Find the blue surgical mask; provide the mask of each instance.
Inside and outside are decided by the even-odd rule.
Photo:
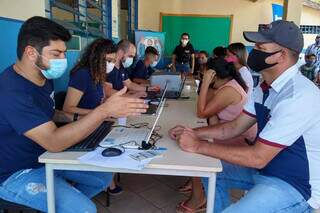
[[[306,61],[306,65],[310,67],[312,67],[315,63],[317,61],[313,60],[309,60],[311,61]]]
[[[61,77],[65,72],[67,68],[67,59],[65,58],[63,59],[49,59],[49,64],[50,68],[49,69],[43,70],[41,68],[41,71],[45,78],[50,79],[56,79]]]
[[[128,68],[132,65],[133,61],[133,57],[127,57],[125,61],[123,63],[122,61],[122,65],[125,67],[123,68]]]

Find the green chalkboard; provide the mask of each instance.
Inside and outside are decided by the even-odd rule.
[[[230,40],[230,32],[232,24],[232,16],[225,16],[221,17],[215,16],[208,16],[186,15],[179,15],[161,14],[161,22],[162,32],[166,32],[165,45],[165,55],[168,56],[172,55],[172,53],[176,45],[179,43],[181,34],[185,32],[189,33],[191,37],[191,42],[196,50],[205,50],[211,54],[213,48],[220,45],[227,46]]]

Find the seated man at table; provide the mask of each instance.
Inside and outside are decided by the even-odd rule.
[[[132,81],[139,84],[150,84],[149,78],[155,70],[153,68],[157,65],[158,61],[159,54],[157,50],[153,47],[152,46],[148,46],[145,51],[145,55],[143,61],[142,59],[138,61],[135,67],[132,72],[131,77]]]
[[[106,87],[113,88],[111,89],[105,89],[106,94],[108,97],[113,94],[117,91],[122,89],[125,85],[130,91],[141,92],[137,94],[139,94],[142,92],[152,91],[156,91],[160,90],[160,87],[156,86],[152,87],[140,85],[130,80],[129,77],[127,69],[132,65],[134,57],[135,57],[136,53],[136,48],[134,44],[127,40],[121,40],[118,44],[118,48],[116,54],[116,60],[114,68],[109,74],[108,72]]]
[[[283,21],[274,21],[268,28],[255,32],[245,32],[244,36],[247,41],[255,43],[255,48],[249,53],[248,64],[251,69],[262,73],[264,81],[254,92],[252,100],[248,101],[242,114],[233,121],[208,127],[200,128],[194,130],[180,126],[173,128],[170,132],[170,136],[175,139],[183,150],[222,159],[223,171],[217,174],[215,201],[215,212],[244,212],[248,213],[255,212],[288,212],[292,213],[309,212],[320,207],[320,145],[319,141],[320,135],[320,91],[315,85],[301,74],[296,64],[303,47],[303,36],[299,28],[293,22]],[[224,140],[238,136],[256,123],[258,124],[258,134],[254,145],[232,145],[217,143],[211,143],[203,139],[208,138]],[[233,188],[237,188],[248,191],[245,196],[232,205],[228,191]],[[303,105],[304,111],[300,112]],[[207,189],[207,181],[204,180]]]
[[[44,165],[38,163],[38,157],[46,151],[55,152],[60,152],[77,143],[89,135],[108,117],[120,117],[141,114],[147,106],[139,99],[127,98],[120,96],[126,92],[125,88],[114,95],[91,112],[79,120],[58,129],[54,121],[63,122],[72,121],[73,115],[68,115],[54,110],[53,80],[61,76],[67,68],[66,49],[65,42],[71,38],[70,33],[62,26],[48,19],[41,17],[32,17],[25,22],[19,31],[17,49],[17,62],[5,69],[0,75],[0,198],[16,203],[23,204],[47,213],[47,204],[45,170]],[[56,211],[65,213],[72,212],[96,212],[96,207],[90,199],[103,190],[111,181],[112,173],[65,171],[56,171],[55,176]],[[68,181],[73,182],[72,186]]]

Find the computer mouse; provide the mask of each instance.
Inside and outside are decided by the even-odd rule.
[[[113,147],[110,147],[106,148],[106,149],[102,151],[102,156],[107,157],[113,157],[121,155],[123,152],[123,151],[117,148]]]

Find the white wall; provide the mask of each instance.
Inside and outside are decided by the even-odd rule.
[[[33,16],[45,16],[45,0],[0,0],[0,16],[3,17],[20,20],[25,20]]]

